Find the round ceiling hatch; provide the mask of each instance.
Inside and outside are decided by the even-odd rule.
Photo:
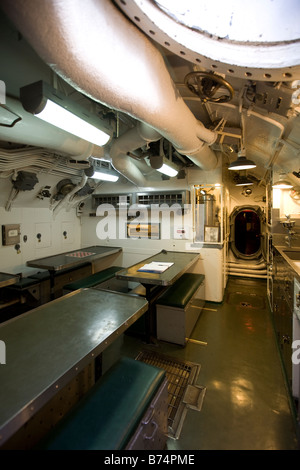
[[[172,52],[201,67],[212,70],[218,73],[257,80],[283,81],[294,80],[300,78],[300,2],[296,0],[254,0],[250,2],[242,2],[238,0],[197,0],[185,0],[184,2],[176,0],[116,0],[117,4],[134,23],[151,38]]]

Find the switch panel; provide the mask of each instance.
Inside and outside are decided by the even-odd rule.
[[[20,224],[11,224],[7,225],[2,225],[2,244],[5,245],[14,245],[18,243],[20,243]]]

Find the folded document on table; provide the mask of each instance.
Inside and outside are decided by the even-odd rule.
[[[174,264],[175,263],[163,262],[152,262],[150,263],[145,265],[138,269],[139,272],[145,272],[158,273],[162,273],[168,269],[168,268]]]

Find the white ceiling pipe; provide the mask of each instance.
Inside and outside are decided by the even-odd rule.
[[[132,152],[137,149],[142,147],[148,143],[159,140],[161,136],[158,132],[146,124],[141,122],[138,122],[137,126],[129,130],[113,142],[110,152],[111,162],[114,168],[118,171],[134,184],[142,187],[147,185],[146,178],[140,170],[135,164],[133,159],[127,155],[128,152]]]
[[[6,13],[40,56],[60,75],[78,90],[109,107],[126,113],[137,119],[147,123],[173,144],[176,150],[183,155],[192,155],[193,162],[203,169],[210,169],[216,167],[218,160],[214,152],[205,152],[206,145],[202,142],[210,144],[216,139],[217,135],[200,124],[183,100],[171,78],[162,56],[153,43],[115,7],[112,2],[105,0],[86,0],[82,9],[82,0],[13,0],[1,0],[1,4]]]

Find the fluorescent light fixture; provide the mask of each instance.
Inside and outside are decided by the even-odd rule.
[[[90,113],[79,105],[66,97],[57,90],[53,89],[43,81],[38,82],[25,86],[20,89],[20,99],[25,110],[33,114],[43,120],[67,132],[94,144],[100,146],[104,146],[110,139],[110,130],[106,128],[103,122],[94,115]]]
[[[172,177],[176,176],[178,174],[178,170],[175,164],[166,158],[166,157],[159,155],[155,156],[150,156],[150,163],[151,167],[155,169],[161,173],[166,175]]]
[[[159,171],[161,173],[166,175],[172,177],[176,176],[178,173],[179,172],[168,164],[163,163],[162,167],[156,170]]]
[[[256,164],[252,161],[247,159],[245,155],[245,151],[244,149],[238,153],[238,157],[237,160],[236,160],[229,165],[228,169],[231,170],[243,170],[253,168],[257,167],[256,166]]]
[[[293,187],[293,186],[290,181],[286,178],[284,173],[281,173],[279,177],[279,180],[274,183],[273,183],[272,187],[276,189],[292,189]]]
[[[235,185],[238,186],[247,186],[255,184],[249,179],[245,176],[240,176],[242,177],[239,177],[236,181]]]
[[[84,170],[85,174],[90,178],[98,180],[113,182],[119,181],[118,180],[120,175],[117,171],[113,169],[110,163],[106,161],[98,160],[97,165],[92,165],[88,168]]]
[[[251,178],[250,179],[247,175],[247,170],[241,170],[240,173],[234,176],[234,181],[236,186],[246,186],[253,185],[254,183]]]
[[[119,177],[118,175],[107,173],[103,171],[95,171],[91,178],[100,180],[105,181],[115,182],[118,181]]]

